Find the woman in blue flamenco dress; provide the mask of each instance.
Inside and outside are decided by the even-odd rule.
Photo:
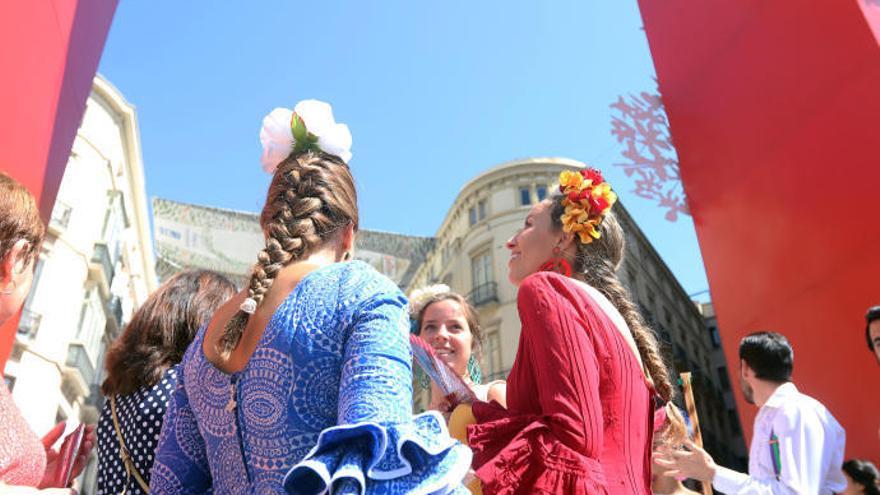
[[[467,494],[461,483],[471,463],[471,450],[450,438],[442,418],[434,412],[412,417],[412,364],[408,336],[407,301],[395,284],[363,262],[350,261],[358,222],[356,192],[349,166],[351,137],[346,126],[335,123],[329,104],[307,99],[293,109],[276,109],[265,118],[260,135],[264,150],[262,164],[273,177],[260,221],[267,242],[253,269],[248,287],[218,310],[209,325],[201,329],[183,358],[181,375],[161,433],[150,483],[152,494],[214,493],[219,494],[338,494]]]

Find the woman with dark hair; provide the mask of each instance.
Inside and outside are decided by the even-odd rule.
[[[362,494],[463,493],[461,483],[470,462],[470,452],[449,437],[441,416],[435,412],[412,417],[412,360],[406,299],[394,283],[363,262],[350,260],[359,220],[355,182],[347,164],[351,137],[346,126],[336,123],[328,104],[308,99],[291,109],[277,108],[264,119],[261,134],[264,169],[273,175],[260,220],[265,239],[246,289],[220,308],[184,356],[180,380],[164,423],[151,481],[151,493],[279,494],[358,493]]]
[[[0,327],[20,310],[33,282],[34,267],[39,254],[45,231],[35,200],[29,191],[21,184],[5,173],[0,172]],[[5,383],[0,383],[0,491],[4,494],[49,493],[72,493],[68,488],[54,489],[58,484],[56,474],[60,467],[58,451],[51,448],[64,432],[64,423],[60,423],[41,439],[32,430],[14,403]],[[94,443],[93,426],[88,426],[70,478],[74,479],[84,468]]]
[[[648,327],[616,274],[625,253],[624,233],[611,210],[617,198],[597,170],[562,171],[559,195],[540,202],[530,210],[521,229],[506,243],[511,255],[508,265],[510,281],[518,287],[518,310],[522,325],[518,351],[507,381],[507,410],[494,403],[475,403],[472,410],[479,424],[469,427],[469,441],[474,453],[474,468],[486,494],[540,493],[545,494],[607,494],[646,495],[650,493],[652,433],[657,390],[661,403],[672,399],[673,387],[652,330]]]
[[[226,277],[210,271],[186,271],[174,275],[146,300],[108,351],[105,361],[107,376],[101,389],[106,398],[98,429],[99,466],[97,484],[98,494],[147,493],[155,448],[169,399],[179,377],[178,365],[199,328],[208,322],[215,310],[235,293],[235,287]]]
[[[880,472],[870,461],[857,459],[850,459],[843,463],[842,468],[847,481],[847,489],[840,495],[880,495]]]

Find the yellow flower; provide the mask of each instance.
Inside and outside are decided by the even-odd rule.
[[[566,189],[570,188],[574,188],[576,190],[580,190],[583,182],[583,176],[579,172],[569,171],[564,171],[560,173],[559,181],[560,179],[560,186]]]

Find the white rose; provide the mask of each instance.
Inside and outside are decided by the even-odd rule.
[[[330,105],[324,102],[316,100],[304,100],[297,104],[294,110],[300,117],[310,133],[318,137],[318,144],[321,150],[337,156],[347,163],[351,160],[352,154],[350,150],[352,143],[352,138],[347,125],[336,123],[332,113],[332,109]]]
[[[263,147],[261,162],[264,170],[270,174],[274,172],[278,164],[288,157],[294,148],[295,142],[291,127],[291,122],[294,111],[300,117],[308,132],[318,138],[317,146],[325,152],[337,156],[347,164],[353,155],[350,150],[352,143],[352,138],[348,127],[344,124],[336,123],[333,117],[331,105],[317,100],[305,100],[298,103],[294,109],[277,108],[264,118],[260,134],[260,140]]]
[[[260,132],[260,139],[263,149],[261,160],[263,169],[269,174],[273,174],[278,164],[288,157],[293,149],[294,141],[291,128],[292,110],[284,108],[276,108],[265,117]]]

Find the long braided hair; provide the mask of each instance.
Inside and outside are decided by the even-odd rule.
[[[321,248],[345,226],[352,225],[356,231],[359,223],[355,184],[349,168],[338,156],[315,150],[292,154],[278,165],[274,173],[260,218],[260,224],[266,240],[265,246],[260,252],[252,271],[248,287],[248,295],[259,307],[282,267],[308,256],[316,250]],[[218,344],[220,356],[227,358],[239,343],[250,316],[247,312],[239,310],[228,322]]]
[[[658,395],[667,402],[674,397],[674,389],[669,370],[660,350],[655,333],[647,324],[633,301],[628,291],[619,280],[616,273],[623,260],[625,249],[625,238],[622,227],[611,210],[604,218],[599,227],[601,237],[588,244],[581,243],[576,239],[577,252],[572,269],[576,276],[595,288],[611,302],[623,317],[631,331],[640,355]],[[566,210],[562,203],[563,196],[555,195],[551,198],[552,203],[551,216],[554,228],[559,230],[563,228],[561,219]]]

